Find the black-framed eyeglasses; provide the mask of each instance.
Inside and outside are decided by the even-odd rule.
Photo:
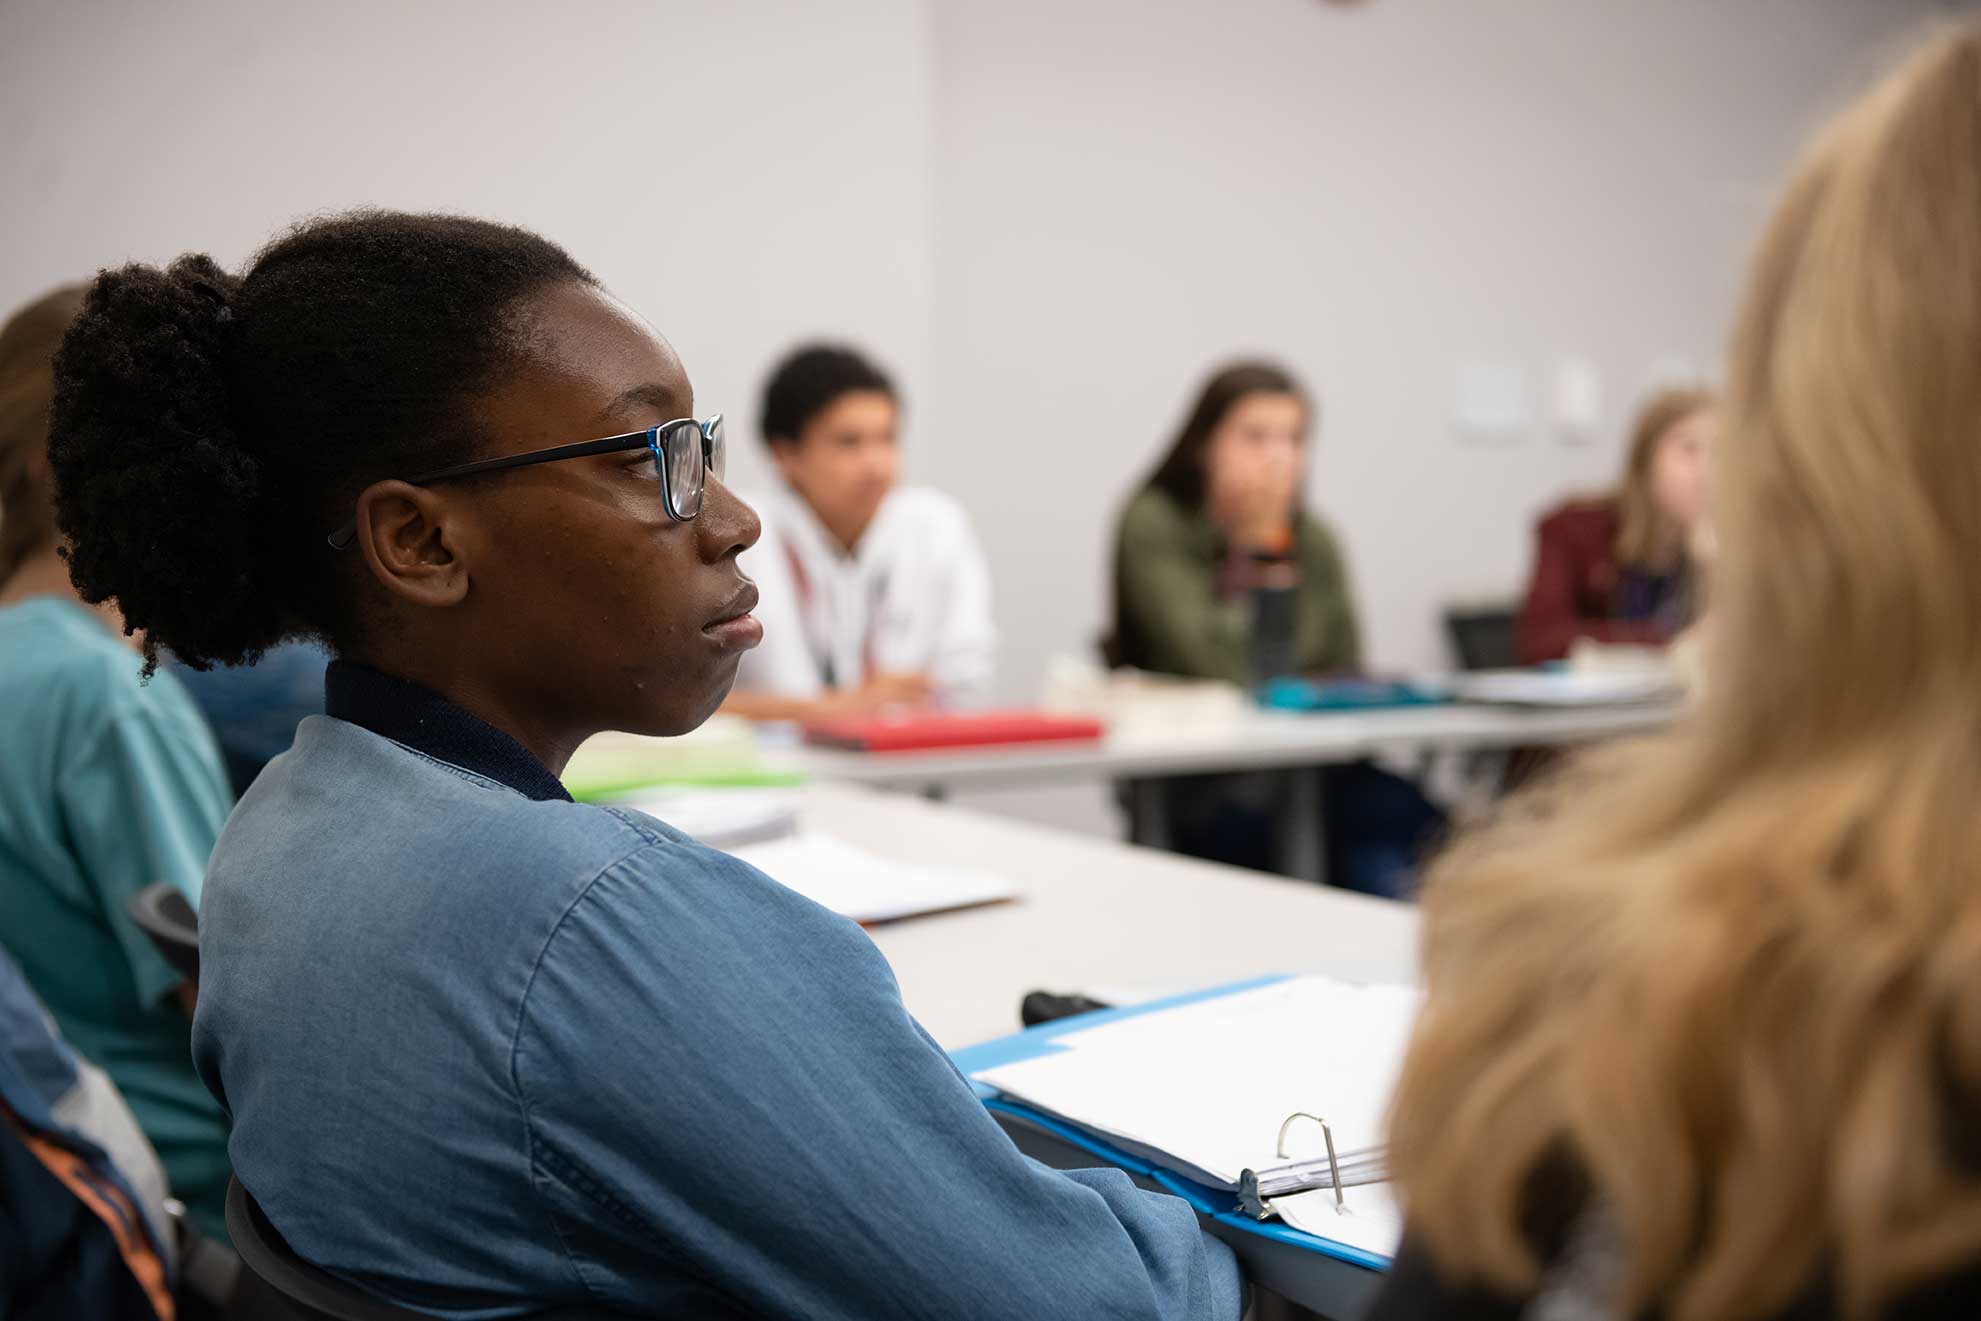
[[[721,480],[727,466],[722,414],[716,413],[704,420],[689,418],[672,420],[640,431],[450,467],[405,480],[416,486],[556,461],[648,448],[653,452],[665,512],[676,521],[687,522],[698,516],[709,473]],[[333,549],[345,549],[356,537],[356,521],[344,523],[326,539]]]

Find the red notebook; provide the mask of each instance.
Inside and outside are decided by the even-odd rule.
[[[808,723],[804,728],[807,742],[868,752],[899,752],[973,746],[987,746],[1047,742],[1098,741],[1106,726],[1098,719],[1021,710],[971,712],[923,713],[842,718]]]

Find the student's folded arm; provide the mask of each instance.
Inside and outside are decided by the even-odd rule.
[[[635,1310],[665,1302],[668,1276],[688,1275],[762,1314],[825,1318],[1116,1317],[1171,1321],[1237,1318],[1243,1291],[1234,1261],[1181,1201],[1139,1191],[1118,1171],[1054,1172],[1022,1156],[900,1002],[890,970],[864,934],[732,858],[690,844],[656,843],[600,876],[568,913],[540,959],[519,1020],[513,1075],[529,1136],[534,1180],[576,1270],[596,1278],[598,1262],[651,1262],[652,1276],[600,1301]]]
[[[82,872],[122,950],[142,1003],[162,1002],[185,983],[125,912],[129,898],[153,883],[166,882],[180,889],[197,907],[207,860],[231,806],[231,793],[217,755],[203,730],[134,702],[111,711],[89,742],[66,756],[56,786],[62,817]]]
[[[1217,600],[1213,576],[1190,546],[1190,528],[1161,506],[1145,499],[1131,504],[1122,521],[1118,549],[1123,610],[1150,649],[1149,657],[1135,659],[1148,668],[1191,677],[1221,679],[1241,684],[1251,683],[1249,641]]]

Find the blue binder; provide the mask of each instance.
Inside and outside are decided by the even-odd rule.
[[[1386,1256],[1294,1229],[1276,1221],[1259,1221],[1242,1213],[1232,1192],[1198,1184],[1113,1146],[1106,1140],[1025,1105],[1005,1099],[991,1087],[972,1082],[985,1105],[1009,1129],[1016,1125],[1041,1133],[1117,1167],[1186,1201],[1230,1243],[1236,1234],[1342,1262],[1373,1272],[1387,1271],[1392,1261]],[[952,1060],[964,1074],[1035,1058],[1064,1049],[1055,1044],[1056,1037],[1119,1020],[1143,1016],[1285,981],[1287,974],[1275,974],[1135,1005],[1069,1017],[951,1052]],[[1239,1241],[1233,1243],[1243,1257],[1248,1255]],[[1369,1277],[1370,1292],[1377,1277]]]

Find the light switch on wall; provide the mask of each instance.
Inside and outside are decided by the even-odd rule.
[[[1461,442],[1488,444],[1515,444],[1525,438],[1531,422],[1526,371],[1519,364],[1473,358],[1458,363],[1453,416],[1453,426]]]
[[[1556,438],[1564,445],[1586,445],[1596,441],[1601,423],[1601,379],[1595,364],[1587,358],[1569,357],[1559,362],[1555,371],[1552,412]]]

